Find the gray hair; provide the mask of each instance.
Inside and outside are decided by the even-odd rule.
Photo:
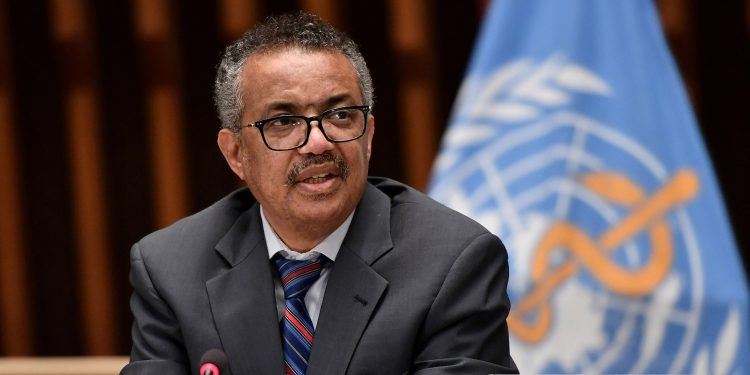
[[[269,17],[265,21],[246,32],[243,36],[226,47],[217,70],[214,92],[214,99],[222,126],[236,132],[241,129],[240,118],[244,109],[241,78],[242,68],[250,55],[257,52],[264,52],[292,47],[297,47],[309,50],[329,50],[342,53],[352,64],[360,84],[361,94],[366,105],[373,106],[374,90],[371,77],[364,59],[355,42],[344,33],[336,29],[316,15],[300,12],[296,14],[290,14]]]

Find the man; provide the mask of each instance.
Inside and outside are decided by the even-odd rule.
[[[476,374],[516,372],[508,347],[507,254],[499,239],[471,220],[392,180],[366,177],[376,121],[372,114],[373,90],[369,72],[354,42],[315,16],[303,13],[268,19],[227,48],[218,71],[215,96],[223,127],[217,142],[232,171],[246,183],[248,188],[236,191],[205,210],[142,239],[131,251],[132,310],[134,315],[132,359],[123,374],[178,374],[198,371],[201,356],[211,348],[225,351],[230,372],[236,375],[245,374]]]

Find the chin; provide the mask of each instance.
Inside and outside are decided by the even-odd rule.
[[[324,201],[328,201],[335,196],[336,192],[331,192],[333,193],[327,193],[313,194],[306,196],[307,199],[318,202]]]
[[[337,186],[333,190],[312,192],[313,191],[296,190],[294,193],[296,196],[291,203],[291,209],[296,212],[296,216],[300,219],[307,221],[321,222],[332,219],[343,219],[353,211],[357,205],[364,191],[364,182],[359,186],[347,186],[344,184]]]
[[[350,213],[356,205],[349,202],[347,198],[341,195],[341,191],[307,195],[303,197],[304,201],[297,203],[296,211],[298,217],[306,221],[323,222],[333,219],[344,217]]]

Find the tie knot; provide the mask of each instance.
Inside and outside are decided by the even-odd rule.
[[[281,257],[274,258],[274,262],[280,272],[283,289],[284,289],[285,299],[300,298],[304,298],[309,288],[319,278],[321,271],[331,263],[322,253],[316,260],[292,260]]]

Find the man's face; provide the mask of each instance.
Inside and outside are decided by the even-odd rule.
[[[307,143],[303,147],[288,151],[274,151],[266,148],[258,128],[242,128],[239,140],[228,130],[221,130],[219,144],[233,171],[246,182],[256,199],[263,205],[264,213],[274,228],[293,226],[299,231],[333,230],[348,216],[358,203],[363,193],[367,175],[375,119],[369,115],[366,134],[360,139],[342,143],[332,143],[326,140],[315,121]],[[306,51],[295,47],[281,50],[254,54],[249,57],[242,72],[244,103],[245,108],[240,121],[244,125],[275,116],[289,114],[314,116],[332,108],[354,105],[363,105],[358,78],[350,61],[342,53],[326,51]]]

